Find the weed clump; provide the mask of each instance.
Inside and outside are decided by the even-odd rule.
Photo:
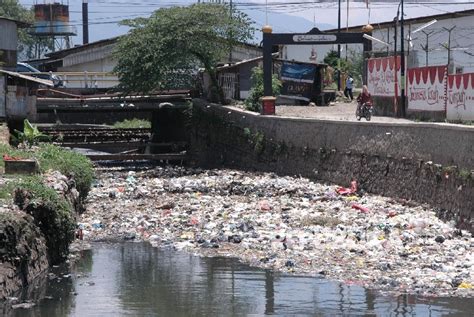
[[[50,262],[54,264],[60,263],[67,255],[70,242],[74,239],[75,219],[72,206],[66,199],[62,197],[53,189],[45,185],[41,176],[30,176],[21,179],[15,182],[14,201],[21,209],[32,216],[35,224],[39,227],[45,238]]]

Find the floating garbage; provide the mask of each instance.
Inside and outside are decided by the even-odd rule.
[[[332,279],[396,293],[408,293],[435,296],[474,296],[474,240],[469,232],[456,229],[453,224],[443,222],[436,217],[436,210],[414,202],[363,194],[354,180],[349,188],[319,184],[302,177],[281,177],[271,173],[253,173],[230,170],[205,170],[176,167],[160,168],[145,171],[127,172],[110,169],[97,171],[99,186],[93,187],[89,195],[87,209],[79,221],[83,240],[113,240],[148,241],[155,247],[173,247],[205,256],[235,257],[246,263],[264,268],[302,274],[319,274]]]

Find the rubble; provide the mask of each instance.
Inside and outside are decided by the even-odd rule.
[[[98,178],[89,194],[87,210],[81,217],[78,227],[86,241],[115,240],[148,241],[156,247],[173,247],[204,256],[218,256],[233,257],[254,266],[299,274],[310,274],[393,293],[406,293],[430,296],[450,296],[473,297],[474,273],[474,239],[469,232],[456,229],[452,223],[444,223],[436,217],[435,210],[425,205],[401,203],[394,199],[360,193],[355,183],[341,194],[341,187],[315,183],[305,178],[295,177],[282,177],[269,173],[251,173],[232,170],[204,170],[175,167],[167,167],[144,171],[123,171],[108,169],[96,172]]]

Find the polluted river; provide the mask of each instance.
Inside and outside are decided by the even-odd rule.
[[[367,194],[357,188],[357,181],[341,186],[319,184],[302,177],[283,177],[268,173],[245,172],[234,170],[206,170],[177,167],[156,167],[143,169],[99,168],[96,172],[97,178],[89,195],[86,211],[80,216],[78,227],[79,240],[75,243],[67,265],[55,268],[31,291],[10,299],[16,307],[3,312],[10,316],[235,316],[287,315],[470,316],[474,310],[474,240],[469,232],[457,229],[451,223],[438,220],[436,210],[427,205]]]

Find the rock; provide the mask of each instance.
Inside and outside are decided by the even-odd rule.
[[[437,237],[436,235],[435,241],[439,243],[443,243],[445,240],[445,239],[442,235],[438,235]]]

